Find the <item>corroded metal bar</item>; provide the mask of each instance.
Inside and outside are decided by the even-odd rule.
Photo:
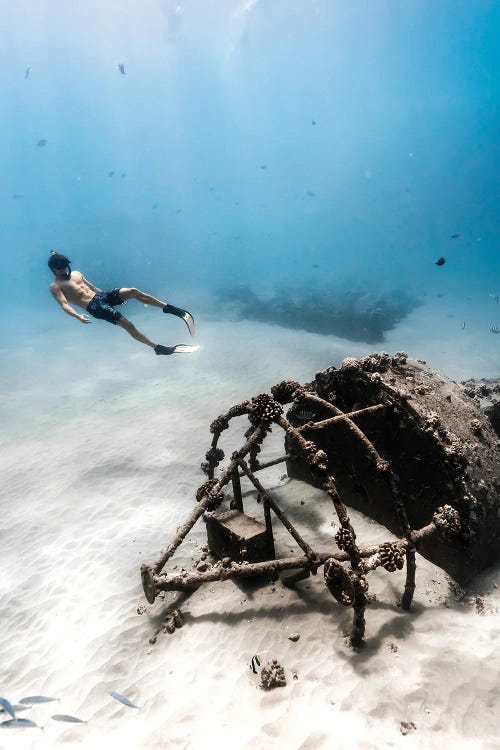
[[[220,581],[233,578],[269,573],[278,573],[283,570],[292,569],[311,568],[311,562],[307,556],[285,558],[255,563],[233,563],[225,568],[220,562],[204,573],[198,572],[175,576],[153,575],[153,581],[157,591],[163,590],[170,591],[196,587],[209,582]],[[320,564],[324,563],[329,558],[333,556],[329,553],[319,553]]]
[[[258,468],[254,469],[254,473],[270,467],[284,462],[290,459],[292,457],[287,454],[283,456],[265,463],[259,463]],[[244,476],[244,472],[240,472],[240,476]]]
[[[384,403],[376,405],[351,412],[343,414],[339,414],[333,417],[317,422],[310,421],[297,428],[299,432],[309,430],[322,429],[336,423],[340,423],[365,414],[379,411],[388,408]]]
[[[153,603],[158,592],[162,590],[180,590],[198,588],[201,584],[242,576],[279,571],[289,569],[311,569],[311,562],[306,556],[300,557],[296,556],[279,560],[273,560],[256,563],[233,563],[228,567],[224,567],[220,561],[206,572],[198,572],[172,576],[156,574],[150,566],[142,565],[141,572],[144,591],[149,603]],[[366,573],[375,569],[381,565],[379,550],[381,544],[359,549],[360,557],[364,559],[363,569]],[[437,532],[436,526],[432,523],[419,530],[412,532],[410,541],[405,539],[397,542],[402,551],[407,548],[409,544],[416,545],[423,539]],[[321,552],[317,553],[320,565],[332,558],[339,562],[348,562],[350,558],[346,552]]]
[[[235,508],[241,512],[243,512],[243,505],[241,488],[240,477],[237,466],[231,474],[232,480],[234,503]]]
[[[267,496],[262,497],[264,516],[269,545],[270,545],[274,559],[276,556],[274,542],[274,538],[272,525],[272,521],[271,517],[269,500]]]
[[[286,515],[269,495],[243,459],[239,459],[239,463],[242,469],[247,475],[251,482],[253,483],[262,499],[265,498],[270,507],[304,552],[311,562],[316,563],[318,558],[316,554],[295,528]]]

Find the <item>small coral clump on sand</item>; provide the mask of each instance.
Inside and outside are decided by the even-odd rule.
[[[282,687],[286,686],[286,681],[284,669],[275,659],[262,667],[261,672],[261,687],[267,691],[276,687]]]

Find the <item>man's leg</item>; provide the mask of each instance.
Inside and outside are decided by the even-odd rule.
[[[153,349],[157,355],[170,355],[176,353],[191,353],[196,351],[201,347],[182,344],[168,347],[160,344],[156,344],[150,340],[139,331],[135,327],[129,320],[121,316],[116,324],[126,330],[129,335],[140,342],[145,344]]]
[[[195,332],[195,325],[193,317],[190,312],[161,301],[154,297],[143,292],[136,288],[120,288],[118,292],[120,298],[124,301],[131,299],[135,299],[141,302],[162,308],[164,313],[172,314],[184,320],[190,332],[191,336],[193,336]]]
[[[154,349],[156,344],[150,340],[139,331],[129,320],[122,316],[116,324],[121,327],[129,333],[134,339],[139,341]]]
[[[159,307],[165,307],[167,303],[163,302],[152,296],[147,294],[136,288],[119,288],[119,294],[120,298],[124,301],[131,299],[135,299],[143,303]]]

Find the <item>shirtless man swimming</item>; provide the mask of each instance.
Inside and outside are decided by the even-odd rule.
[[[55,275],[55,279],[50,285],[51,294],[66,313],[85,324],[92,323],[88,315],[77,313],[70,305],[74,304],[82,308],[93,317],[102,319],[119,326],[135,339],[153,349],[157,355],[169,355],[175,353],[190,353],[198,350],[200,346],[194,346],[181,344],[169,347],[154,343],[140,332],[133,324],[118,311],[113,308],[130,299],[135,299],[146,304],[162,308],[164,313],[170,313],[183,319],[188,327],[190,334],[194,336],[195,328],[194,319],[189,312],[161,301],[135,288],[116,288],[110,291],[103,291],[93,285],[78,271],[71,271],[69,259],[53,250],[48,261],[48,265]]]

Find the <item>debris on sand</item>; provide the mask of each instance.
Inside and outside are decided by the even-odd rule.
[[[401,721],[400,724],[400,730],[402,735],[407,735],[407,734],[416,730],[416,725],[412,722]]]
[[[277,687],[282,687],[286,686],[286,680],[284,670],[277,660],[275,659],[262,667],[261,672],[261,687],[266,690],[270,690]]]

